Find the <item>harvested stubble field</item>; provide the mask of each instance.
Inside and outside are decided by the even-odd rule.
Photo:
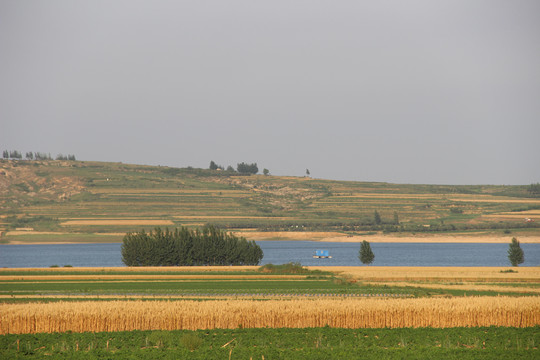
[[[503,284],[492,284],[472,283],[468,284],[458,283],[446,283],[442,282],[438,283],[431,282],[429,283],[414,281],[403,282],[395,281],[391,282],[375,281],[365,281],[364,284],[367,285],[377,286],[400,287],[407,288],[405,287],[431,289],[444,289],[453,290],[476,291],[507,293],[509,292],[527,294],[540,295],[540,285],[536,283],[535,286],[530,285],[513,283],[509,284],[501,283]]]
[[[328,266],[322,267],[310,266],[309,269],[314,270],[324,270],[346,275],[363,280],[378,281],[402,281],[406,280],[435,281],[443,280],[448,281],[457,281],[461,282],[465,281],[480,282],[507,281],[512,282],[533,282],[540,283],[540,267],[498,268],[500,267],[402,267],[350,266]]]
[[[409,288],[414,289],[438,289],[470,291],[480,291],[506,293],[519,293],[533,295],[540,295],[540,267],[523,267],[518,270],[507,268],[503,269],[494,267],[367,267],[323,267],[328,271],[343,275],[351,280],[365,285]],[[310,267],[310,269],[322,269],[322,267]]]
[[[66,302],[42,304],[0,304],[1,323],[0,334],[15,334],[70,331],[77,332],[124,331],[137,330],[162,330],[232,328],[294,328],[311,327],[372,328],[429,327],[435,328],[492,326],[529,327],[540,325],[540,303],[537,298],[525,297],[475,297],[471,298],[436,299],[370,299],[314,300],[270,300],[262,303],[247,300],[146,302],[135,301],[91,302]]]

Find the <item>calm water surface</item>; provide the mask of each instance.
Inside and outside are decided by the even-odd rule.
[[[372,265],[379,266],[510,266],[507,256],[508,244],[465,244],[449,243],[443,244],[427,243],[370,243],[376,257]],[[70,265],[78,267],[119,267],[124,266],[121,259],[120,243],[111,244],[73,244],[51,245],[0,245],[0,267],[16,268],[21,267],[48,267],[52,265]],[[261,264],[273,263],[278,264],[293,262],[298,262],[306,266],[357,266],[362,265],[358,258],[360,243],[342,243],[303,241],[257,241],[265,254]],[[540,244],[520,244],[525,254],[525,263],[520,266],[540,266]],[[316,249],[328,250],[333,259],[312,259]]]

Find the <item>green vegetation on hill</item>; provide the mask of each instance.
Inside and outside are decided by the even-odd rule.
[[[460,185],[407,185],[384,183],[320,180],[307,177],[284,177],[257,175],[243,175],[237,172],[205,169],[178,168],[81,161],[44,161],[0,160],[0,231],[21,228],[68,234],[105,234],[118,239],[118,234],[161,226],[197,226],[212,224],[221,228],[266,231],[336,231],[358,234],[371,231],[396,232],[439,232],[493,229],[498,231],[538,229],[540,221],[525,222],[524,218],[535,217],[540,207],[540,201],[530,186]]]

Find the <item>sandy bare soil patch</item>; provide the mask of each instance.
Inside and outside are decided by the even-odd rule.
[[[503,199],[495,198],[490,199],[474,198],[457,198],[453,197],[448,200],[454,201],[469,202],[473,202],[496,203],[519,203],[536,204],[540,204],[540,200],[531,199],[513,198],[501,198]]]
[[[378,198],[399,199],[431,199],[435,198],[436,199],[446,197],[445,195],[441,194],[408,194],[394,193],[396,194],[388,193],[365,193],[361,194],[354,194],[350,195],[344,194],[337,194],[331,197],[333,198]]]
[[[465,233],[448,235],[428,234],[421,234],[402,236],[398,235],[382,234],[355,236],[334,232],[247,232],[236,232],[235,235],[244,237],[249,240],[263,241],[264,240],[303,240],[331,242],[361,242],[365,240],[369,242],[380,243],[510,243],[513,236],[505,234],[469,234]],[[518,240],[522,243],[540,243],[540,229],[537,234],[529,235],[519,235]]]
[[[12,230],[14,231],[9,231],[4,234],[8,236],[27,235],[63,235],[67,233],[62,232],[42,231],[28,231]]]
[[[334,241],[327,239],[334,238],[346,238],[346,235],[340,233],[334,232],[264,232],[250,231],[240,232],[240,231],[233,234],[244,237],[249,240],[257,240],[255,241],[264,240],[302,240],[325,241]]]
[[[96,219],[94,220],[71,220],[63,222],[59,225],[65,226],[84,225],[175,225],[171,220],[161,220],[139,219],[132,219],[126,220],[110,219],[106,220]]]
[[[290,217],[277,217],[255,216],[208,216],[204,215],[194,216],[185,216],[180,215],[176,216],[172,216],[175,218],[178,219],[266,219],[287,220],[291,220],[296,219],[298,218]]]
[[[245,191],[239,190],[230,190],[224,189],[220,190],[190,189],[174,189],[170,188],[154,189],[150,189],[146,188],[138,189],[128,188],[124,189],[120,188],[90,188],[88,191],[92,193],[99,194],[109,194],[113,195],[120,194],[130,195],[153,194],[166,194],[183,195],[200,194],[217,196],[230,195],[238,195],[245,194]]]

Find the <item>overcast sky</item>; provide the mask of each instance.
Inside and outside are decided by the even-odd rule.
[[[540,1],[457,0],[395,1],[290,0],[96,1],[12,1],[0,0],[0,149],[74,155],[80,160],[120,161],[127,163],[207,167],[211,160],[224,166],[255,162],[275,175],[304,175],[306,168],[317,178],[404,183],[452,184],[529,184],[540,180]]]

